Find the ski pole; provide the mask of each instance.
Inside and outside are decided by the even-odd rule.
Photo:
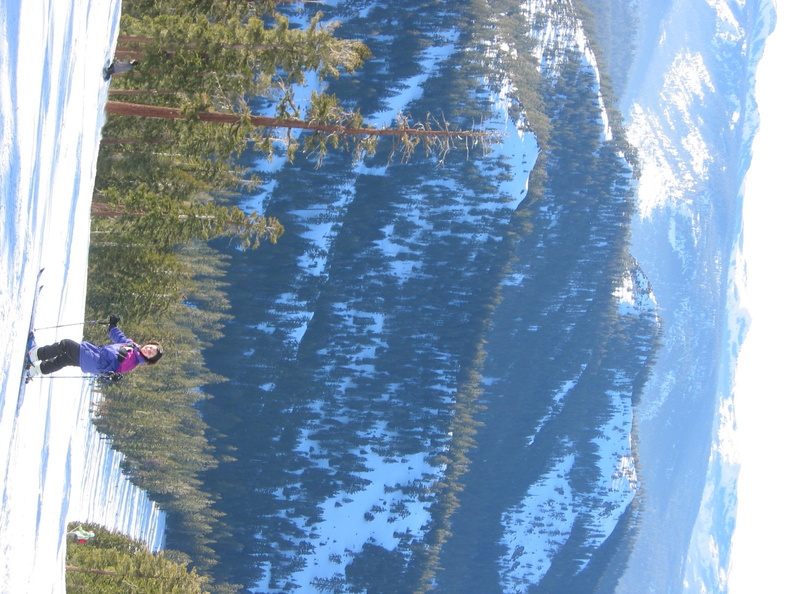
[[[65,324],[56,325],[48,327],[40,327],[33,329],[36,331],[40,330],[53,329],[80,325],[91,324],[109,324],[109,320],[89,320],[75,323]]]
[[[77,376],[49,375],[38,375],[32,378],[34,381],[48,379],[48,380],[63,379],[92,379],[92,376],[87,375]]]
[[[104,384],[117,383],[121,379],[113,379],[92,375],[75,375],[71,376],[57,375],[40,375],[30,378],[34,381],[43,380],[72,379],[81,379],[88,380],[93,383],[100,383]]]
[[[116,372],[106,372],[102,374],[68,375],[57,375],[43,374],[33,377],[34,380],[45,379],[53,380],[58,379],[88,379],[92,381],[99,381],[105,383],[117,383],[121,381],[123,375]]]

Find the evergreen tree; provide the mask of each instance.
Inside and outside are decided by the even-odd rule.
[[[190,570],[184,562],[180,563],[170,560],[166,554],[151,554],[143,543],[108,531],[97,525],[85,524],[84,528],[93,531],[96,536],[84,543],[78,543],[70,540],[67,544],[66,577],[66,592],[86,592],[100,594],[126,594],[132,591],[144,594],[154,594],[165,592],[176,594],[206,594],[210,582],[208,577],[199,575],[195,569]]]

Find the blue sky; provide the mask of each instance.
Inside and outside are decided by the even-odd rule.
[[[792,54],[790,23],[792,13],[789,2],[777,2],[778,25],[768,41],[757,75],[757,98],[760,114],[760,128],[754,141],[752,166],[747,177],[744,207],[744,253],[747,266],[747,285],[744,304],[751,314],[751,326],[739,357],[735,388],[735,405],[738,447],[741,465],[738,487],[737,523],[733,541],[729,587],[733,594],[778,591],[779,586],[788,582],[789,535],[792,531],[792,509],[788,501],[787,475],[790,450],[789,420],[792,412],[789,383],[789,338],[792,334],[792,307],[789,302],[788,258],[792,251],[792,194],[788,186],[789,140],[792,135],[792,119],[789,112],[789,58]]]

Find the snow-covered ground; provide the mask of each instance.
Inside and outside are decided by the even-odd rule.
[[[121,0],[4,0],[0,5],[0,220],[3,226],[0,253],[0,320],[5,335],[0,347],[2,374],[0,381],[0,475],[4,478],[0,508],[0,592],[64,592],[65,530],[68,521],[95,521],[146,540],[155,548],[161,545],[165,518],[142,494],[119,475],[118,458],[95,432],[90,421],[91,400],[96,398],[88,380],[70,372],[35,381],[20,389],[21,370],[38,270],[45,267],[35,321],[37,329],[78,322],[84,317],[86,269],[90,229],[90,207],[107,87],[101,76],[102,67],[111,58],[120,15]],[[80,339],[82,328],[78,325],[37,332],[40,344],[66,337]]]

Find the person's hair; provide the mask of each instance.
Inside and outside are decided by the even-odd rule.
[[[143,346],[149,345],[153,345],[157,347],[157,353],[153,356],[146,359],[147,364],[152,365],[156,363],[161,358],[163,354],[163,350],[161,344],[156,341],[147,341]]]

